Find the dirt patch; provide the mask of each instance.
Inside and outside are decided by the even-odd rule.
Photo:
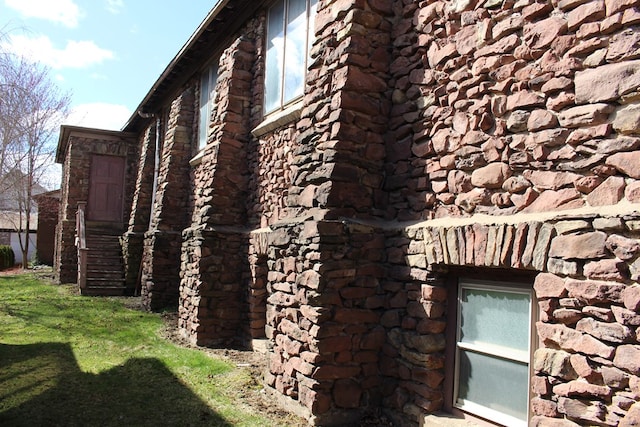
[[[279,424],[286,424],[293,427],[308,426],[307,421],[280,408],[274,404],[262,387],[262,376],[267,367],[266,360],[267,355],[256,352],[232,349],[219,349],[195,346],[181,336],[177,329],[177,313],[173,312],[162,313],[164,325],[161,335],[170,341],[182,347],[196,349],[212,356],[226,361],[247,374],[244,381],[240,381],[233,383],[240,386],[231,392],[239,403],[250,407],[256,412],[278,421]]]
[[[5,269],[0,270],[0,276],[13,276],[17,275],[22,274],[29,271],[24,269],[20,266],[12,266],[14,267],[9,267]]]
[[[308,426],[307,421],[280,408],[268,397],[262,386],[262,376],[267,367],[266,360],[266,355],[257,352],[229,349],[215,349],[195,346],[186,340],[177,331],[177,313],[170,312],[161,314],[165,324],[161,335],[176,344],[184,347],[197,349],[217,358],[225,360],[248,373],[250,379],[241,385],[240,389],[235,391],[238,401],[248,405],[256,411],[273,419],[281,425],[287,424],[293,427]],[[378,409],[367,412],[356,427],[393,427],[394,423]]]

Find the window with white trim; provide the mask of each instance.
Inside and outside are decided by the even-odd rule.
[[[198,141],[198,147],[201,151],[207,144],[208,132],[215,100],[217,79],[218,79],[218,63],[216,61],[206,69],[202,74],[200,87],[199,118]]]
[[[314,19],[317,8],[317,0],[279,0],[268,10],[265,79],[265,94],[264,107],[266,113],[280,109],[303,94],[308,56],[313,39],[313,31]]]
[[[529,416],[530,364],[533,344],[533,293],[531,288],[501,283],[472,280],[460,280],[458,290],[454,384],[453,385],[453,407],[476,416],[507,426],[527,426]]]

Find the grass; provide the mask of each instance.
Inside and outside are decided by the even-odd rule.
[[[161,337],[162,320],[159,315],[126,308],[122,298],[90,298],[77,296],[72,287],[50,285],[29,274],[0,277],[0,425],[31,426],[126,426],[268,426],[281,424],[237,401],[238,391],[250,382],[248,375],[226,362],[212,357],[201,351],[180,347]]]

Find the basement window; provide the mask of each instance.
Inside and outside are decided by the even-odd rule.
[[[216,88],[218,77],[218,63],[216,61],[211,65],[202,73],[200,87],[199,118],[198,141],[198,149],[201,150],[207,145],[209,126],[211,122],[211,117],[215,104]]]
[[[317,10],[317,0],[279,0],[268,10],[267,25],[267,35],[264,108],[266,113],[282,109],[288,104],[303,95],[308,56],[313,39],[314,18]]]
[[[455,366],[452,407],[467,414],[485,419],[504,426],[527,426],[529,417],[530,384],[534,318],[533,295],[531,288],[508,283],[461,279],[458,285],[456,336],[455,341]]]

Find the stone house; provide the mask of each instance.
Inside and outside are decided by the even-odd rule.
[[[318,425],[341,425],[357,419],[368,409],[381,408],[400,425],[452,425],[456,417],[508,426],[636,425],[640,418],[640,117],[640,8],[634,0],[282,0],[268,1],[220,0],[161,75],[120,133],[62,127],[57,160],[64,165],[56,267],[61,281],[74,281],[79,260],[74,244],[77,207],[87,205],[87,219],[97,229],[106,224],[119,231],[122,265],[122,293],[140,291],[147,309],[178,306],[180,332],[197,345],[265,347],[269,364],[263,383],[275,401]],[[103,183],[93,171],[104,157],[119,158]]]

